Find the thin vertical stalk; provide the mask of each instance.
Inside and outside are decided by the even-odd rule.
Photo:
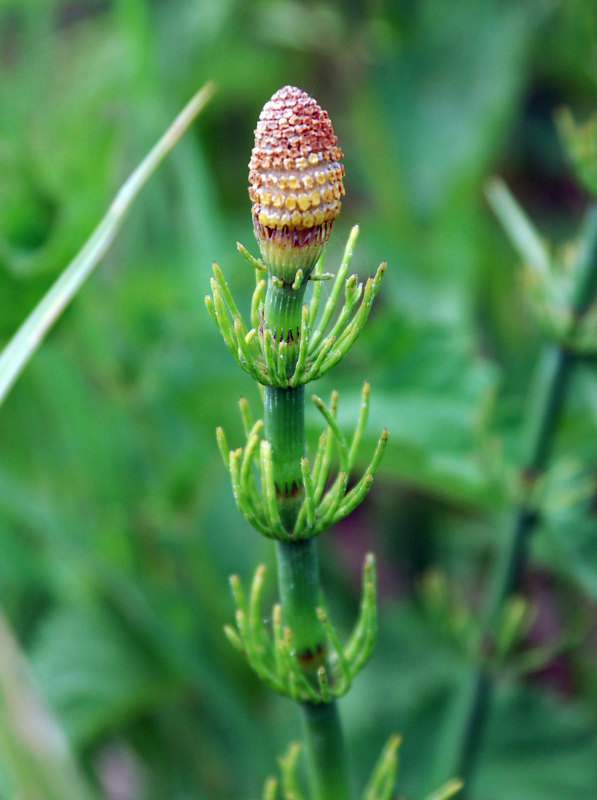
[[[508,597],[519,588],[528,558],[530,539],[537,522],[537,513],[531,501],[532,491],[539,477],[544,473],[549,460],[569,385],[574,358],[570,352],[558,346],[551,346],[545,354],[539,369],[537,391],[529,409],[528,451],[520,472],[521,499],[511,518],[505,546],[497,563],[489,601],[484,620],[480,645],[483,650],[490,651],[502,610]],[[487,666],[482,662],[472,675],[467,676],[460,693],[456,708],[456,722],[450,733],[450,756],[445,774],[455,774],[465,780],[465,787],[461,796],[464,798],[478,758],[493,692],[493,677]]]
[[[528,555],[529,537],[537,523],[537,513],[532,500],[533,490],[539,477],[546,472],[573,372],[575,357],[572,352],[560,345],[550,345],[543,354],[538,369],[535,389],[528,412],[526,453],[519,477],[521,498],[512,519],[507,544],[497,565],[491,598],[488,607],[484,631],[489,635],[494,631],[501,611],[508,596],[520,586]]]
[[[304,734],[310,782],[312,790],[312,800],[347,800],[351,797],[348,785],[345,752],[337,703],[333,701],[329,703],[317,704],[306,703],[302,705]]]
[[[300,506],[304,497],[304,489],[302,480],[301,459],[305,454],[304,417],[304,385],[293,389],[283,389],[266,386],[264,390],[264,415],[265,437],[271,444],[275,486],[280,517],[286,530],[291,531],[294,527]]]
[[[497,564],[491,592],[482,628],[480,647],[482,652],[491,652],[498,622],[506,600],[511,594],[519,589],[528,559],[530,539],[539,518],[532,499],[533,489],[548,466],[577,358],[566,342],[548,345],[540,359],[534,393],[528,406],[523,454],[519,476],[520,500],[512,515],[506,545]],[[447,728],[445,746],[440,752],[440,767],[437,777],[457,774],[466,781],[462,797],[470,796],[470,785],[478,760],[492,697],[494,682],[492,673],[482,657],[481,662],[465,679],[456,700],[454,711]],[[576,274],[576,280],[570,303],[571,321],[568,342],[572,341],[585,313],[594,300],[597,287],[597,207],[591,207],[586,218]]]
[[[314,672],[325,660],[325,633],[317,615],[321,592],[316,543],[313,539],[294,542],[276,542],[276,549],[280,597],[285,621],[292,632],[292,644],[301,666],[311,679],[315,678]]]
[[[291,631],[293,646],[300,668],[307,679],[317,688],[317,669],[327,664],[326,633],[316,613],[321,603],[321,589],[316,540],[311,539],[302,541],[276,541],[279,589],[284,623]],[[264,418],[265,436],[271,444],[275,487],[280,518],[286,530],[292,531],[304,496],[301,466],[301,459],[305,454],[304,417],[304,387],[282,388],[266,386],[264,392]],[[337,705],[334,701],[319,704],[301,703],[305,745],[312,800],[350,800],[350,795],[344,745]],[[296,332],[300,330],[303,289],[295,290],[286,285],[280,287],[270,276],[264,305],[264,323],[278,337],[296,345],[289,351],[288,369],[293,373],[298,355]]]
[[[327,658],[325,632],[317,616],[316,609],[320,605],[321,591],[316,541],[311,539],[297,542],[276,542],[279,589],[285,622],[290,627],[293,637],[292,643],[302,670],[308,680],[317,686],[317,668],[326,664]],[[344,744],[336,700],[327,703],[301,703],[301,709],[312,800],[350,800],[350,794]]]

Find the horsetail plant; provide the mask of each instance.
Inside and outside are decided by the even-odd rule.
[[[260,604],[266,567],[258,566],[247,595],[237,575],[230,579],[236,610],[235,624],[224,629],[231,644],[245,655],[250,666],[269,687],[301,704],[311,800],[349,800],[352,796],[336,699],[345,694],[373,651],[377,629],[375,558],[368,554],[363,571],[363,591],[358,618],[347,644],[341,642],[323,605],[315,537],[350,513],[366,497],[386,447],[388,432],[383,430],[364,475],[348,488],[367,417],[370,391],[368,382],[363,386],[357,426],[348,439],[337,422],[338,394],[333,391],[329,403],[312,394],[312,400],[326,423],[313,457],[307,455],[304,427],[304,386],[325,374],[343,358],[362,331],[383,278],[385,263],[363,284],[349,269],[359,228],[352,228],[337,275],[323,271],[321,257],[344,194],[342,156],[327,113],[305,92],[286,85],[263,108],[257,126],[249,173],[253,225],[262,258],[255,258],[239,243],[238,252],[255,269],[256,282],[248,326],[239,312],[219,266],[215,264],[206,306],[236,362],[263,387],[264,420],[253,421],[244,398],[239,403],[246,439],[244,446],[230,450],[223,428],[218,428],[217,441],[231,480],[236,507],[256,530],[275,541],[280,599],[271,612],[271,631],[265,628]],[[395,784],[399,738],[393,735],[383,751],[362,796],[364,800],[390,800]],[[298,749],[294,744],[280,761],[281,785],[272,777],[264,784],[263,799],[274,800],[280,787],[285,800],[303,798],[295,776]],[[437,800],[452,796],[461,786],[453,780],[432,796]],[[326,303],[322,303],[322,282],[331,284]],[[309,302],[304,302],[309,281],[313,287]],[[344,299],[338,314],[336,309],[342,293]],[[330,474],[336,461],[338,474]]]
[[[517,495],[512,507],[502,553],[497,561],[486,609],[477,631],[474,665],[465,678],[455,700],[445,737],[446,745],[438,748],[438,777],[457,769],[466,780],[466,795],[470,794],[479,760],[495,687],[505,658],[523,640],[525,619],[528,615],[528,602],[522,597],[524,576],[529,563],[531,542],[542,520],[541,485],[549,470],[557,438],[578,366],[597,352],[596,314],[597,292],[597,152],[596,143],[597,115],[581,126],[576,126],[569,111],[563,110],[558,120],[562,140],[579,182],[592,197],[574,247],[573,264],[564,266],[553,249],[547,245],[503,181],[494,178],[487,186],[487,195],[491,206],[525,265],[532,308],[547,338],[539,359],[522,429],[523,444],[517,478]],[[522,650],[531,666],[536,658],[542,667],[558,648],[558,641],[541,650]]]

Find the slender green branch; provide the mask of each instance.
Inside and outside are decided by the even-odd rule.
[[[441,752],[441,777],[456,773],[465,780],[465,792],[470,792],[470,783],[478,758],[493,691],[494,677],[490,666],[483,654],[492,656],[498,623],[508,596],[519,589],[528,559],[530,539],[539,518],[534,499],[534,488],[548,467],[577,356],[570,347],[584,315],[594,301],[597,288],[597,206],[588,211],[583,231],[574,287],[570,301],[570,330],[564,342],[548,345],[540,360],[535,387],[528,406],[523,455],[519,474],[520,498],[512,517],[505,547],[498,562],[480,639],[481,658],[478,666],[461,687],[454,710],[454,714],[446,732],[446,746]]]

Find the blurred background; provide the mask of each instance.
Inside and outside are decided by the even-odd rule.
[[[347,197],[328,250],[326,268],[333,270],[352,224],[362,228],[352,268],[365,278],[384,259],[390,266],[368,328],[346,360],[315,388],[322,395],[339,388],[341,422],[354,423],[362,380],[372,382],[372,408],[361,460],[366,463],[381,427],[390,427],[390,444],[376,483],[364,506],[321,541],[322,570],[332,612],[342,633],[349,632],[358,605],[361,560],[368,549],[377,551],[380,571],[380,641],[371,662],[341,704],[356,783],[361,787],[389,732],[404,734],[398,790],[414,800],[428,790],[453,686],[468,667],[466,656],[423,601],[425,577],[438,571],[457,587],[461,601],[478,613],[498,547],[520,448],[520,421],[543,337],[525,299],[518,260],[487,206],[482,185],[491,174],[501,174],[547,238],[560,247],[576,232],[586,201],[562,155],[553,122],[554,109],[566,103],[581,120],[594,108],[597,85],[597,7],[592,0],[336,0],[305,2],[286,0],[0,0],[0,345],[5,342],[90,234],[119,186],[193,92],[211,77],[219,87],[213,100],[146,188],[108,255],[49,337],[0,412],[0,604],[28,657],[39,687],[88,775],[111,800],[255,798],[299,725],[294,706],[263,688],[221,633],[234,612],[226,577],[234,571],[247,580],[258,562],[270,565],[268,606],[276,594],[272,550],[237,514],[215,441],[215,425],[225,425],[231,443],[242,435],[236,400],[244,394],[257,414],[260,398],[250,379],[236,368],[203,306],[213,259],[222,266],[240,307],[248,307],[253,273],[235,252],[238,239],[256,253],[247,194],[247,168],[256,120],[265,101],[286,82],[307,90],[329,113],[345,155]],[[596,385],[594,369],[578,373],[547,482],[547,513],[536,535],[526,587],[537,609],[530,644],[565,644],[542,668],[500,680],[479,774],[477,797],[492,800],[593,800],[597,795],[597,518]],[[310,437],[315,440],[321,420],[309,409]]]

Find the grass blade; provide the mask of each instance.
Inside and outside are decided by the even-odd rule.
[[[0,757],[17,795],[23,798],[43,798],[47,800],[91,800],[95,796],[86,784],[76,765],[64,735],[45,707],[29,675],[28,666],[4,618],[0,614]]]
[[[106,214],[83,247],[66,268],[5,347],[0,354],[0,405],[54,323],[108,250],[133,202],[147,181],[165,157],[173,148],[213,94],[214,86],[211,82],[205,85],[188,103],[174,120],[167,130],[120,188]]]

